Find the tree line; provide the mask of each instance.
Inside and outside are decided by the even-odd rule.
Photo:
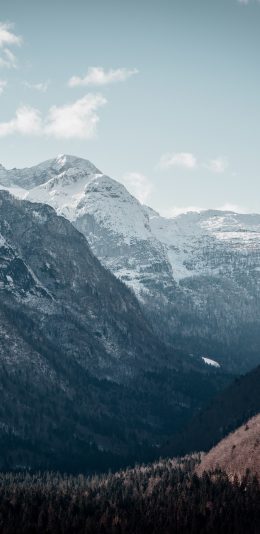
[[[248,472],[242,480],[235,479],[231,481],[226,473],[219,471],[212,473],[204,473],[202,477],[197,477],[194,467],[198,459],[194,457],[188,457],[182,461],[174,460],[162,460],[147,466],[143,465],[115,473],[90,477],[65,475],[54,473],[0,473],[0,533],[5,534],[100,534],[159,534],[170,534],[174,533],[187,534],[260,534],[260,488],[258,479]]]

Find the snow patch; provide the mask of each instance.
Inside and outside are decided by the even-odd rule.
[[[5,246],[6,245],[6,241],[4,237],[0,234],[0,246]]]
[[[42,215],[40,212],[33,210],[33,212],[32,213],[34,218],[38,220],[42,224],[46,222],[47,220],[46,216]]]
[[[220,364],[214,360],[211,359],[207,357],[202,357],[202,361],[203,360],[205,364],[216,367],[216,368],[220,368]]]

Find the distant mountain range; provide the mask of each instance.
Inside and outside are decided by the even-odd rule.
[[[211,210],[198,213],[189,213],[170,219],[164,218],[150,208],[141,204],[118,182],[103,174],[89,161],[71,156],[63,155],[31,168],[7,170],[0,166],[0,186],[23,198],[36,202],[46,203],[54,207],[58,214],[70,220],[77,229],[85,235],[93,252],[105,267],[132,289],[157,335],[171,346],[189,353],[207,363],[212,360],[231,372],[243,372],[260,364],[260,215],[245,215]]]

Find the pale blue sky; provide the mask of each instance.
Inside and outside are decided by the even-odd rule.
[[[124,183],[145,202],[164,213],[173,213],[175,208],[236,206],[240,209],[260,212],[259,160],[260,98],[260,3],[256,0],[249,0],[247,4],[233,0],[46,0],[0,0],[0,133],[0,162],[7,167],[29,166],[62,153],[74,154],[89,159],[104,172]],[[92,67],[100,67],[101,71],[87,71]],[[67,84],[74,75],[77,82]]]

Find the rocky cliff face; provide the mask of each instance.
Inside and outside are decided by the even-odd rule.
[[[190,213],[171,219],[164,218],[149,208],[140,204],[121,184],[103,174],[88,161],[70,156],[61,156],[30,169],[0,171],[0,183],[22,196],[34,201],[47,203],[54,207],[58,213],[69,219],[87,238],[93,252],[108,269],[133,290],[157,333],[173,346],[200,357],[212,359],[228,369],[238,371],[249,369],[260,362],[260,215],[243,215],[230,212],[207,211],[200,213]]]

